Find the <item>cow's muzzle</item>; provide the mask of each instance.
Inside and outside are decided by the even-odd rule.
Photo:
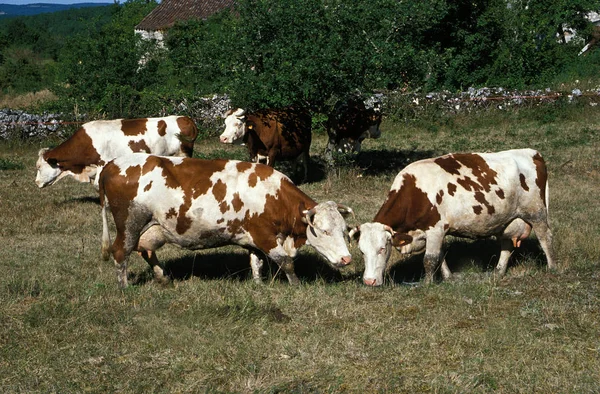
[[[363,281],[365,285],[373,287],[375,286],[379,286],[379,284],[377,284],[377,280],[375,279],[368,278],[364,278]]]
[[[338,267],[344,267],[350,264],[352,260],[352,258],[349,254],[348,256],[343,256],[340,260],[336,265]]]

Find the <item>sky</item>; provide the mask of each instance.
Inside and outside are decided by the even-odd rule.
[[[0,0],[0,4],[21,5],[41,3],[62,4],[87,3],[113,3],[113,0]]]

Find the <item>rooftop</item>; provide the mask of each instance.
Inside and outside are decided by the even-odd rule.
[[[168,29],[173,26],[176,22],[185,21],[192,19],[200,19],[204,20],[216,13],[226,8],[230,7],[234,4],[234,0],[162,0],[162,2],[155,8],[136,26],[136,30],[156,31]]]

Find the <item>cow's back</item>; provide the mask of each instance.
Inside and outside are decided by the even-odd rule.
[[[193,144],[197,134],[197,129],[193,121],[187,117],[174,116],[159,118],[121,119],[111,120],[101,120],[89,122],[83,125],[83,128],[90,137],[94,147],[105,161],[130,153],[145,153],[166,156],[191,156],[193,152]]]

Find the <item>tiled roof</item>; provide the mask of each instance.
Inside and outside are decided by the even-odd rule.
[[[210,16],[220,11],[233,5],[234,0],[162,0],[162,2],[147,15],[136,27],[137,30],[157,31],[166,29],[172,26],[177,22],[193,19],[206,19]]]

